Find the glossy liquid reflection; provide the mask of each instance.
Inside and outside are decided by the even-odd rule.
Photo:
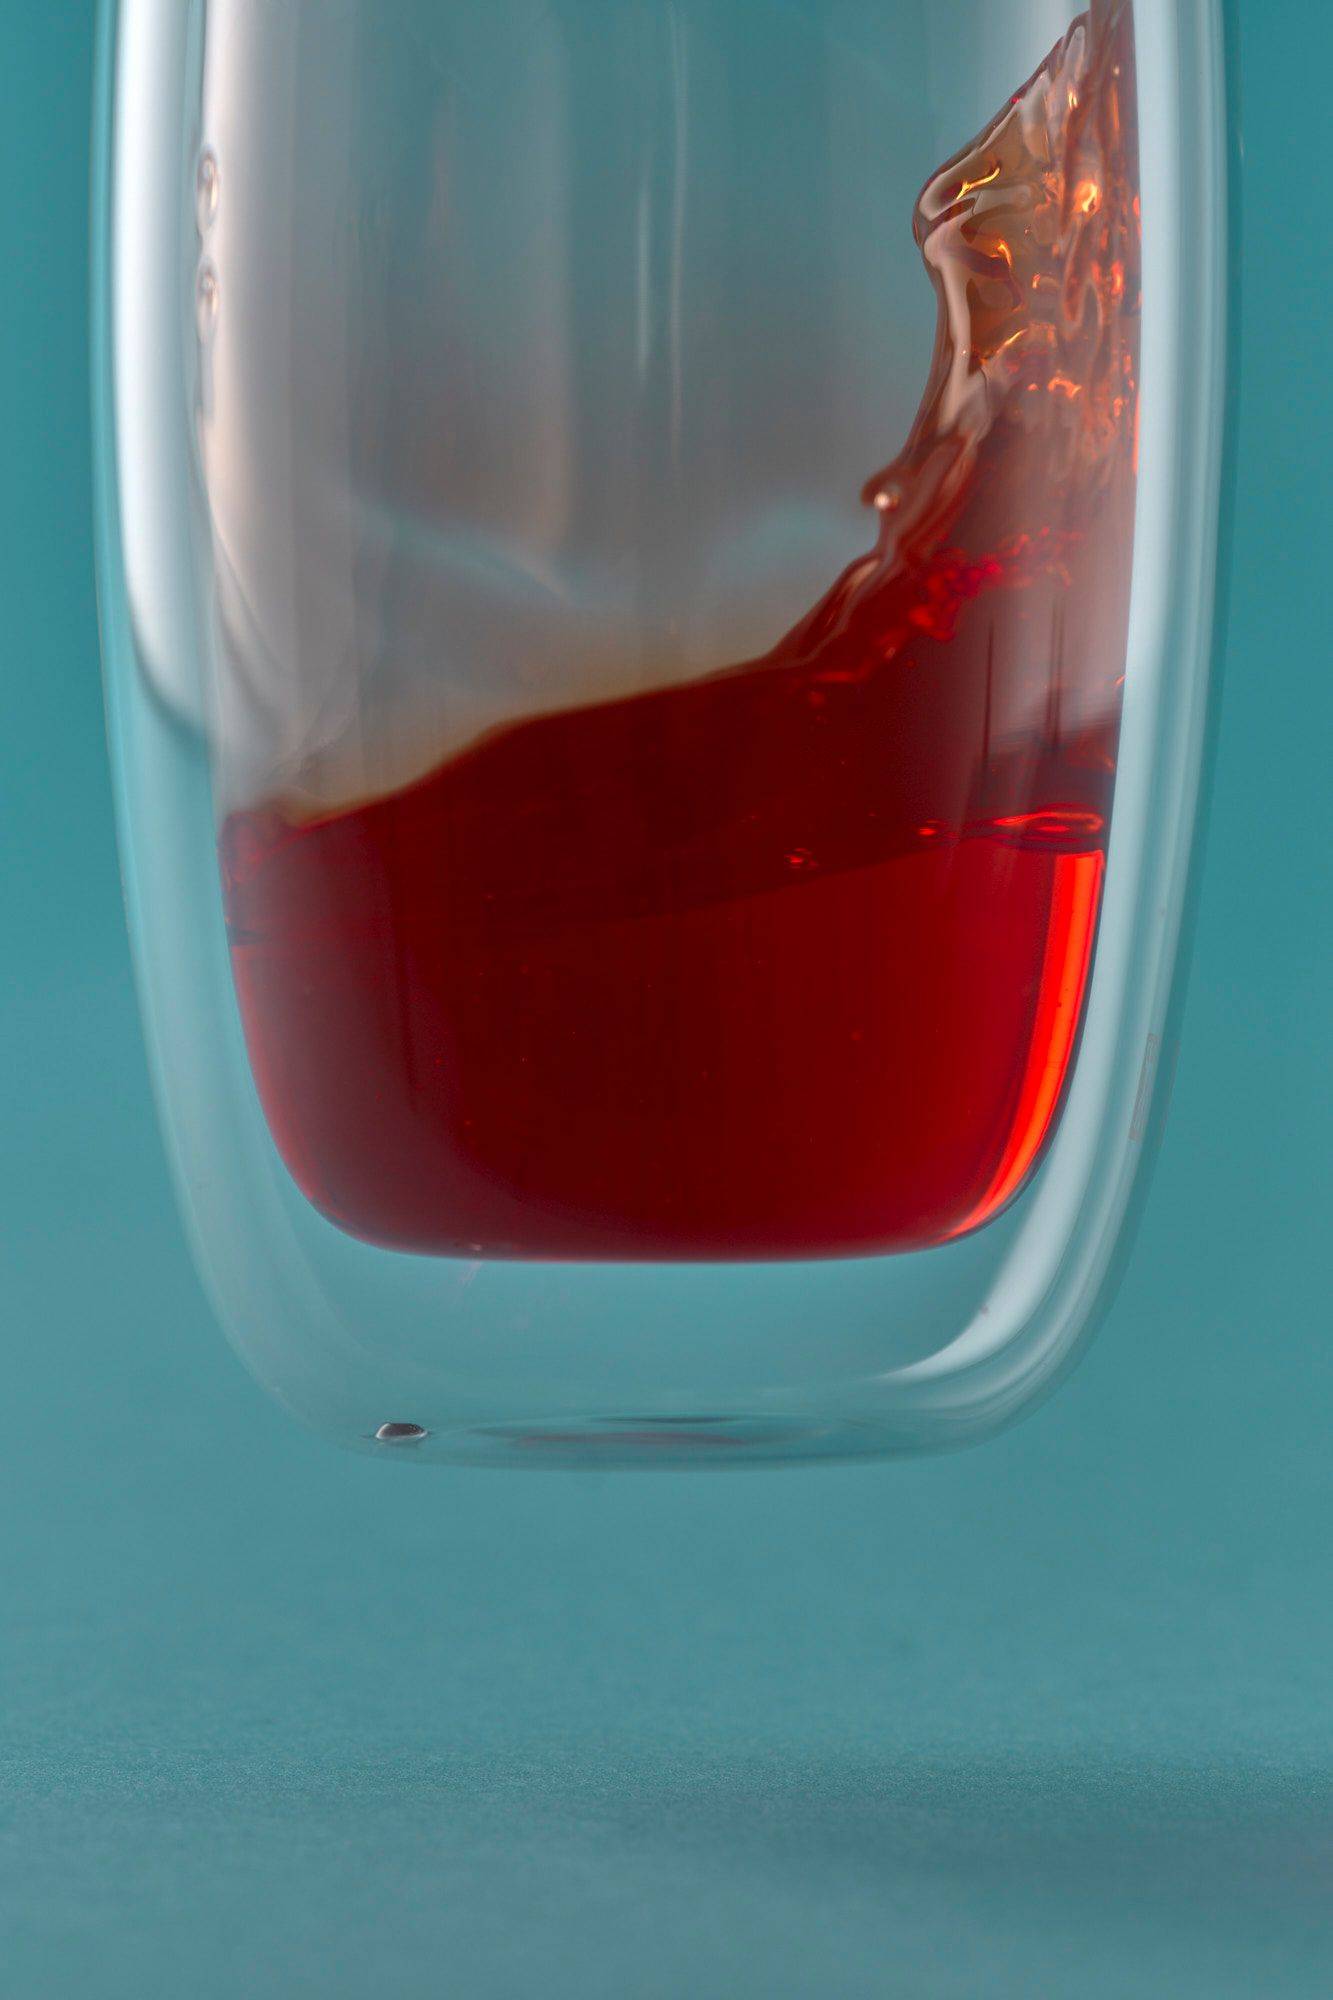
[[[991,127],[928,184],[915,227],[941,306],[932,374],[908,445],[865,489],[880,518],[879,542],[766,657],[694,682],[503,726],[404,789],[312,816],[295,795],[230,814],[221,844],[234,973],[259,1093],[283,1156],[308,1197],[349,1231],[398,1248],[502,1256],[773,1258],[912,1249],[976,1228],[1019,1189],[1052,1129],[1074,1048],[1095,933],[1111,804],[1133,541],[1137,406],[1138,200],[1130,8],[1110,3],[1082,19]]]

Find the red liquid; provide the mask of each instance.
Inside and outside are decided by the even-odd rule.
[[[768,656],[687,685],[530,719],[492,733],[407,788],[313,820],[281,800],[228,818],[220,843],[236,985],[256,1081],[278,1149],[310,1200],[349,1231],[381,1244],[442,1253],[595,1258],[753,1258],[865,1253],[933,1244],[982,1224],[1019,1189],[1053,1128],[1077,1036],[1096,926],[1113,781],[1132,544],[1137,351],[1137,218],[1129,9],[1111,2],[1080,23],[1000,120],[925,190],[916,228],[941,299],[941,331],[922,411],[901,457],[866,489],[881,511],[881,541]]]

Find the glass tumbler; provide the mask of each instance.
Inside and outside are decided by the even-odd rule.
[[[300,1419],[343,1443],[407,1461],[720,1465],[912,1452],[979,1438],[1035,1402],[1075,1356],[1107,1294],[1154,1132],[1205,757],[1227,389],[1227,66],[1218,0],[741,0],[109,0],[103,11],[94,288],[103,645],[130,917],[156,1086],[192,1244],[220,1316],[253,1372]]]

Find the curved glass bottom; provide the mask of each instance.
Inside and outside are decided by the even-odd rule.
[[[712,1416],[662,1417],[632,1415],[511,1422],[428,1430],[409,1423],[390,1423],[358,1442],[381,1454],[431,1462],[534,1469],[730,1469],[911,1455],[927,1446],[904,1428],[837,1418],[730,1414]]]

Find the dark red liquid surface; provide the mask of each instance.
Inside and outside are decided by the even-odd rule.
[[[278,1148],[308,1198],[347,1230],[381,1244],[441,1253],[598,1258],[753,1258],[865,1253],[933,1244],[982,1224],[1019,1189],[1054,1125],[1077,1037],[1095,934],[1113,784],[1133,529],[1137,249],[1128,10],[1112,4],[1076,28],[1008,113],[927,187],[916,228],[941,299],[941,331],[923,409],[903,454],[866,489],[881,514],[881,541],[769,655],[685,685],[520,721],[481,739],[404,789],[313,818],[281,798],[228,818],[220,845],[236,986],[257,1086]]]

